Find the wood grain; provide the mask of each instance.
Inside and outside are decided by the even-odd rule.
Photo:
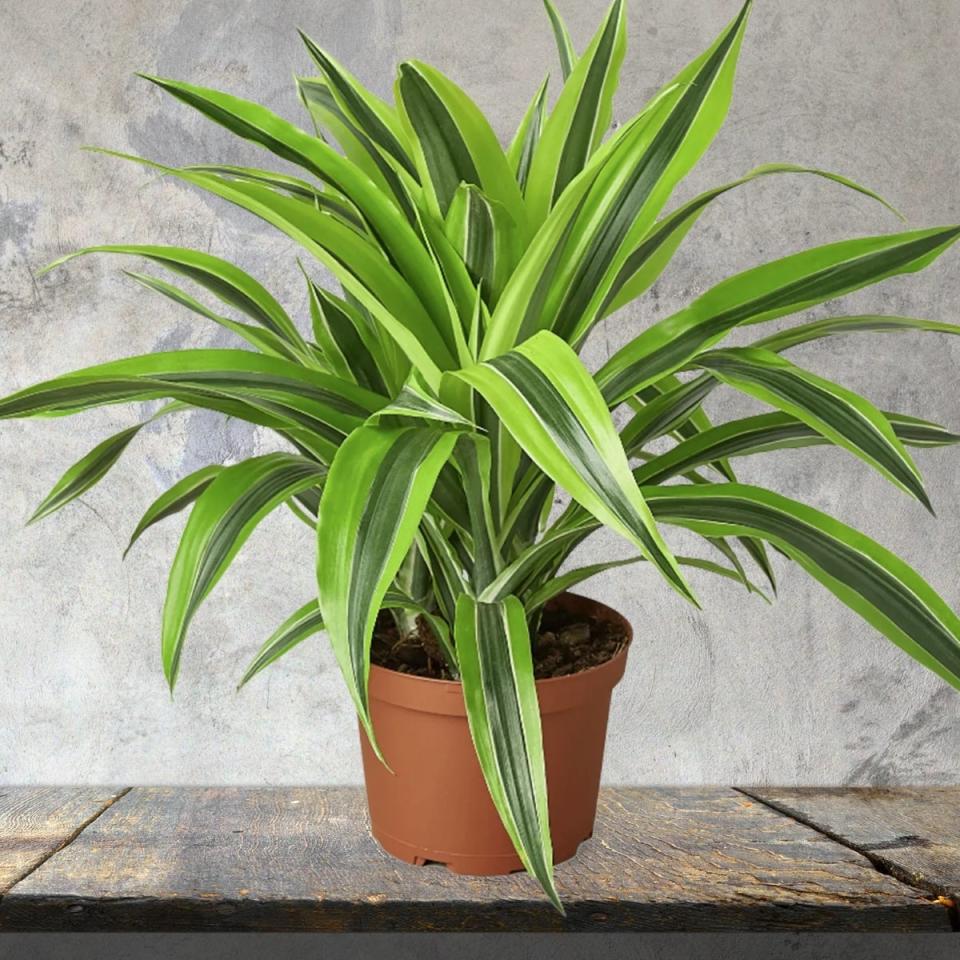
[[[577,858],[556,869],[568,916],[562,919],[544,901],[535,883],[524,874],[495,878],[458,877],[438,866],[414,867],[389,858],[368,835],[363,791],[349,788],[136,788],[91,824],[75,841],[41,866],[0,900],[0,925],[8,929],[97,930],[322,930],[326,931],[771,930],[948,930],[947,911],[919,892],[876,870],[863,856],[731,789],[604,789],[594,839],[583,845]]]
[[[743,792],[810,825],[865,855],[878,866],[912,885],[960,903],[960,786],[925,788],[813,788],[747,789]]]
[[[113,803],[125,790],[115,788],[39,787],[0,787],[0,896],[52,854],[63,846],[91,820]]]

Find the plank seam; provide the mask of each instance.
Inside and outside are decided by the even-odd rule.
[[[949,897],[949,892],[937,885],[919,880],[894,862],[854,843],[850,840],[809,819],[790,807],[778,803],[753,792],[749,788],[733,787],[735,791],[805,826],[864,857],[877,871],[926,894],[942,903],[946,909],[951,927],[954,932],[960,932],[960,905]]]
[[[33,873],[54,856],[74,842],[87,827],[101,817],[109,808],[122,799],[131,791],[133,787],[127,787],[122,789],[109,799],[104,805],[85,820],[80,823],[78,827],[53,848],[39,858],[4,888],[0,890],[0,901],[14,890],[16,886]]]

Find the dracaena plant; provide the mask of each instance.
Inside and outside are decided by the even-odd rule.
[[[882,203],[877,195],[840,175],[785,163],[766,165],[667,210],[672,191],[696,164],[725,119],[750,5],[746,4],[707,50],[666,83],[633,119],[610,132],[612,102],[625,49],[625,3],[616,0],[586,49],[578,55],[556,10],[546,1],[562,61],[560,92],[548,108],[547,81],[535,92],[506,150],[469,96],[440,71],[416,60],[400,64],[393,104],[376,97],[328,53],[304,36],[317,75],[298,79],[300,98],[316,129],[311,133],[249,100],[175,80],[147,78],[188,106],[301,170],[301,175],[219,164],[175,168],[128,157],[246,209],[300,244],[311,330],[306,334],[259,281],[213,254],[170,246],[98,246],[72,253],[107,252],[138,256],[191,282],[203,301],[165,279],[134,272],[134,280],[245,339],[247,348],[169,351],[101,364],[20,391],[0,402],[2,417],[68,415],[107,403],[169,400],[149,419],[108,439],[67,471],[35,513],[47,516],[100,481],[145,423],[187,407],[203,407],[271,429],[291,448],[227,466],[212,464],[180,480],[150,506],[131,540],[168,515],[192,506],[170,574],[162,624],[162,665],[173,687],[188,624],[257,523],[283,504],[316,531],[317,592],[265,641],[244,681],[307,637],[325,629],[367,734],[375,747],[367,693],[372,633],[380,611],[391,610],[401,631],[425,617],[463,691],[475,747],[493,799],[520,857],[555,902],[544,768],[530,639],[548,599],[614,563],[561,571],[572,550],[601,525],[616,531],[669,587],[696,604],[684,567],[721,575],[753,590],[744,561],[775,587],[766,545],[796,562],[902,649],[956,687],[960,684],[960,619],[915,571],[869,538],[811,507],[766,489],[737,482],[731,459],[791,447],[830,443],[844,448],[924,504],[929,503],[907,446],[938,446],[960,439],[937,424],[877,408],[866,399],[789,361],[784,355],[795,345],[840,334],[906,330],[959,331],[952,324],[895,316],[835,316],[790,327],[738,348],[723,345],[728,333],[789,315],[933,261],[960,236],[956,225],[854,239],[808,249],[731,277],[643,331],[592,373],[577,354],[595,328],[651,287],[711,201],[760,177],[798,173],[824,178]],[[714,425],[701,408],[705,397],[723,387],[766,403],[771,412]],[[667,524],[699,535],[708,556],[676,556],[662,535]],[[339,294],[320,286],[318,266],[337,279]],[[557,517],[550,512],[558,488],[571,499]],[[619,431],[612,414],[622,407],[629,417]]]

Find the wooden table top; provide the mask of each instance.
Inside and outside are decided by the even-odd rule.
[[[456,877],[441,866],[414,867],[392,859],[369,837],[364,794],[357,788],[0,787],[0,930],[515,931],[703,931],[714,930],[949,931],[960,930],[960,787],[924,789],[610,788],[602,789],[595,833],[573,860],[557,867],[557,885],[568,911],[564,919],[545,903],[534,880],[523,874],[489,878]]]

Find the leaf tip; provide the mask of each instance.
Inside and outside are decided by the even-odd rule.
[[[40,504],[29,518],[24,522],[24,528],[29,527],[47,515],[44,511],[44,504]]]

